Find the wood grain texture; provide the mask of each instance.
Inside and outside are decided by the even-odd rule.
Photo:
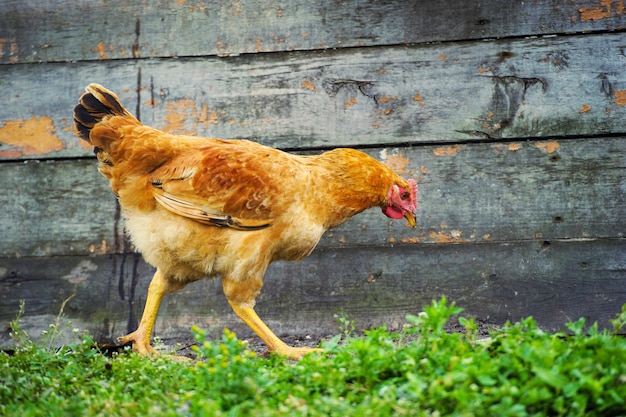
[[[298,263],[279,262],[271,265],[266,275],[265,285],[257,302],[258,313],[279,335],[323,335],[338,332],[333,314],[343,311],[356,321],[359,330],[384,324],[393,329],[403,325],[406,314],[416,314],[432,300],[444,295],[466,310],[462,315],[495,324],[518,320],[532,314],[543,329],[562,329],[565,323],[583,317],[590,323],[596,321],[605,328],[626,300],[626,279],[623,272],[626,267],[626,248],[623,240],[600,240],[596,241],[552,241],[549,246],[539,242],[497,243],[407,246],[391,248],[340,248],[316,250],[310,257]],[[17,314],[18,300],[25,299],[26,312],[22,326],[35,337],[55,319],[64,300],[75,294],[64,308],[65,319],[72,323],[69,328],[87,329],[99,340],[111,340],[135,327],[140,316],[153,269],[133,255],[0,259],[0,321],[7,322]],[[235,317],[223,296],[219,280],[197,282],[165,298],[156,323],[155,336],[165,339],[187,340],[191,338],[190,327],[194,324],[219,334],[224,326],[233,329],[243,337],[252,337],[251,332]],[[0,346],[10,344],[7,331],[0,334]]]
[[[39,162],[0,164],[3,191],[0,195],[0,204],[3,208],[2,226],[3,236],[1,243],[0,256],[17,257],[67,255],[119,252],[123,250],[123,227],[114,197],[103,177],[98,173],[96,160],[74,162],[69,161]]]
[[[626,133],[626,75],[624,71],[623,36],[606,35],[382,48],[357,48],[338,51],[249,56],[231,58],[124,61],[37,66],[1,65],[3,111],[0,115],[0,159],[80,156],[91,153],[74,137],[71,111],[80,93],[89,82],[98,82],[116,91],[128,108],[148,124],[170,132],[228,138],[246,138],[279,148],[304,148],[390,144],[449,143],[518,138],[564,137]],[[44,131],[50,138],[43,147],[35,138]]]
[[[381,2],[343,1],[268,1],[249,0],[226,2],[142,0],[113,7],[107,1],[29,0],[25,1],[1,0],[0,5],[0,63],[25,63],[215,55],[224,56],[250,53],[410,44],[432,42],[501,38],[617,30],[626,26],[626,16],[622,0],[569,0],[565,2],[503,2],[496,0],[476,2],[460,2],[452,0],[407,2],[399,0]]]
[[[403,221],[391,221],[383,216],[378,209],[371,209],[353,218],[350,222],[324,235],[320,243],[323,248],[477,242],[509,242],[526,240],[624,238],[626,211],[626,151],[623,138],[596,138],[558,141],[525,141],[506,143],[471,143],[452,147],[426,146],[407,148],[380,148],[367,150],[372,156],[387,163],[403,176],[416,179],[420,187],[417,229],[406,228]],[[0,256],[48,256],[122,253],[125,248],[122,235],[123,225],[107,182],[97,171],[95,160],[79,160],[0,164],[0,173],[6,193],[0,193],[0,204],[4,209],[4,217],[0,221],[5,232],[0,244]]]

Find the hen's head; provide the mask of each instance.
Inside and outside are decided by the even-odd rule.
[[[382,209],[383,213],[389,218],[396,219],[406,218],[410,226],[414,228],[416,225],[416,218],[415,213],[418,205],[417,194],[418,186],[412,178],[407,181],[408,186],[402,186],[395,183],[390,189],[387,198],[386,204]]]

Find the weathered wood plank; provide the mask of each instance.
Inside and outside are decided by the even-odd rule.
[[[471,242],[504,242],[526,240],[624,238],[626,231],[626,151],[623,138],[596,138],[558,141],[526,141],[506,143],[478,143],[441,147],[435,145],[404,148],[379,148],[366,150],[373,156],[389,164],[403,176],[415,178],[420,186],[417,230],[406,228],[402,221],[389,221],[376,208],[360,214],[341,227],[327,233],[320,243],[321,247],[379,246]],[[97,171],[95,159],[38,163],[0,163],[3,192],[0,196],[4,214],[0,222],[4,232],[0,244],[0,257],[123,253],[122,223],[116,215],[115,201],[106,181]]]
[[[472,141],[490,139],[612,134],[626,132],[626,74],[623,70],[623,35],[588,36],[389,48],[358,48],[340,51],[248,56],[226,59],[194,59],[127,61],[65,65],[0,65],[3,109],[0,115],[0,159],[74,156],[90,154],[73,136],[71,112],[81,91],[88,82],[99,82],[119,92],[124,102],[148,124],[173,132],[230,138],[249,138],[275,147],[292,148],[351,146],[378,144]]]
[[[500,1],[462,2],[447,0],[435,2],[422,1],[409,3],[399,0],[381,2],[343,1],[311,1],[269,2],[256,0],[208,2],[197,0],[174,2],[144,0],[122,5],[101,1],[79,1],[57,0],[42,2],[35,0],[22,1],[1,0],[0,7],[0,63],[14,63],[120,59],[155,57],[223,55],[278,51],[306,50],[366,46],[407,44],[443,41],[617,30],[626,25],[623,1],[578,0],[563,2],[544,1],[504,3]]]
[[[75,162],[67,161],[58,161],[0,164],[3,191],[0,195],[0,206],[3,207],[2,225],[3,235],[0,245],[0,256],[20,257],[25,256],[43,256],[118,252],[123,251],[123,225],[116,207],[115,198],[103,177],[99,174],[95,160]]]
[[[444,44],[413,47],[379,48],[357,48],[346,51],[254,56],[212,61],[210,66],[202,59],[184,61],[148,62],[142,66],[142,77],[152,83],[143,96],[142,119],[169,131],[228,137],[252,138],[277,147],[350,146],[377,143],[448,142],[502,138],[564,136],[626,132],[626,77],[624,73],[623,39],[622,35],[588,36],[583,37],[513,40],[484,43]],[[173,81],[171,74],[179,74]]]
[[[433,299],[444,295],[465,309],[464,315],[496,324],[533,315],[542,327],[552,330],[561,328],[568,321],[584,317],[590,322],[597,321],[604,328],[626,301],[626,240],[622,240],[554,241],[548,246],[535,242],[403,246],[394,248],[340,248],[316,250],[310,257],[299,263],[278,262],[269,268],[265,285],[257,304],[258,313],[278,334],[323,335],[338,332],[333,313],[343,310],[362,328],[384,324],[394,328],[401,325],[406,314],[416,314]],[[72,323],[71,327],[86,328],[99,340],[111,339],[135,327],[142,310],[149,281],[153,270],[136,257],[116,255],[112,258],[108,256],[0,259],[0,321],[7,322],[16,316],[18,300],[24,299],[27,307],[22,326],[35,337],[55,320],[63,300],[75,294],[65,307],[64,314]],[[233,314],[223,296],[219,280],[195,282],[184,290],[166,297],[156,323],[155,335],[164,339],[175,338],[189,340],[192,323],[219,332],[222,327],[231,327],[247,338],[252,334]],[[9,344],[8,333],[0,334],[0,345]]]

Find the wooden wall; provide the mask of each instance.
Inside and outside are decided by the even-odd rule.
[[[278,334],[327,334],[337,332],[333,314],[342,309],[362,328],[383,323],[394,327],[442,294],[466,309],[465,314],[495,324],[532,315],[547,329],[559,329],[566,321],[584,317],[605,326],[626,301],[626,11],[623,0],[584,0],[515,2],[401,1],[175,1],[140,0],[129,4],[80,0],[20,1],[0,0],[0,231],[0,322],[6,323],[16,315],[20,298],[26,300],[24,326],[35,336],[53,322],[64,300],[75,294],[65,307],[65,317],[105,341],[135,327],[153,270],[128,246],[116,202],[97,170],[91,152],[73,135],[72,110],[86,83],[98,82],[117,92],[143,122],[171,132],[230,138],[247,138],[290,151],[313,152],[339,146],[360,147],[420,184],[418,228],[412,231],[372,209],[324,236],[312,256],[299,263],[277,263],[270,267],[256,310]],[[191,324],[218,329],[225,326],[250,335],[227,306],[218,280],[195,283],[164,301],[155,332],[162,339],[187,338]],[[10,343],[5,325],[0,344]]]

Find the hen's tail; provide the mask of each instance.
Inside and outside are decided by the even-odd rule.
[[[86,86],[86,91],[79,99],[79,103],[74,109],[74,121],[77,132],[80,137],[87,142],[92,143],[90,138],[91,130],[101,121],[113,116],[121,116],[130,119],[134,123],[138,123],[137,119],[129,112],[124,108],[119,99],[115,94],[98,84],[93,83]]]

